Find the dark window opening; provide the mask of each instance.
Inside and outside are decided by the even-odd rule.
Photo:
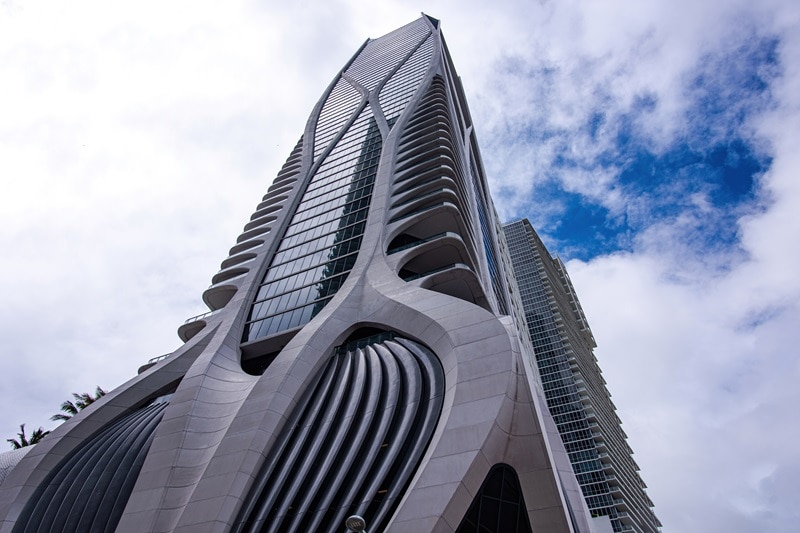
[[[336,353],[339,354],[374,344],[378,344],[396,337],[394,332],[372,327],[362,327],[350,334],[344,342],[340,346],[336,348]]]
[[[406,233],[403,233],[392,240],[388,247],[387,254],[391,254],[408,248],[421,241],[422,239],[412,236]]]
[[[241,363],[242,369],[248,374],[255,376],[263,375],[265,371],[279,354],[281,350],[278,350],[265,355],[248,359],[243,359]]]
[[[499,464],[492,467],[458,528],[455,533],[532,533],[526,507],[517,475],[513,468],[505,464]]]

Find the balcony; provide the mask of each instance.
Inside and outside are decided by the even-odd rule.
[[[171,353],[167,353],[169,354],[165,354],[151,358],[143,365],[138,369],[137,374],[140,374],[154,366],[159,362],[165,359],[171,355]]]
[[[187,342],[203,329],[204,329],[207,324],[207,319],[219,311],[213,310],[188,318],[178,329],[178,336],[185,342]]]
[[[465,269],[472,272],[469,266],[463,263],[452,263],[454,264],[449,264],[421,273],[416,273],[403,269],[402,268],[399,275],[404,281],[409,282],[450,270],[457,269]]]
[[[443,232],[424,238],[417,238],[404,234],[392,241],[392,243],[387,251],[387,255],[392,255],[411,248],[449,236],[459,239],[461,238],[458,234],[451,232]]]
[[[276,214],[272,213],[267,213],[263,215],[256,218],[245,224],[244,229],[246,232],[257,227],[263,226],[274,222],[277,218]]]
[[[478,278],[469,265],[462,263],[455,263],[440,266],[434,269],[417,272],[401,269],[399,276],[407,282],[416,282],[422,288],[464,300],[490,310],[490,305],[484,294]]]
[[[221,269],[224,270],[231,267],[244,263],[251,260],[255,258],[257,254],[251,251],[246,250],[236,254],[230,255],[221,263]]]
[[[258,226],[252,229],[247,230],[240,234],[236,242],[240,244],[251,239],[255,237],[263,235],[269,232],[271,228],[264,226]]]

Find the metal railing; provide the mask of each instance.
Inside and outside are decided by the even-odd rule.
[[[403,279],[404,281],[409,282],[441,272],[452,269],[459,268],[464,268],[471,271],[469,265],[462,263],[452,263],[454,264],[449,264],[424,273],[414,274],[408,276],[404,276]]]
[[[386,255],[391,255],[407,249],[412,248],[425,243],[442,238],[446,236],[450,236],[459,237],[459,235],[454,232],[442,232],[423,239],[416,240],[412,242],[397,246],[388,250]]]
[[[189,318],[184,321],[184,325],[207,317],[218,312],[220,310],[212,310]]]
[[[147,362],[148,365],[157,363],[158,362],[166,358],[172,354],[170,353],[166,354],[165,354],[151,358]]]

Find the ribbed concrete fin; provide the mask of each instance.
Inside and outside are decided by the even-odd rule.
[[[276,443],[269,452],[243,505],[233,531],[336,531],[342,529],[346,516],[360,514],[366,518],[370,530],[382,531],[399,503],[428,444],[441,411],[444,387],[444,375],[438,359],[423,346],[405,339],[393,339],[340,351],[332,357],[316,380],[311,393],[299,404]]]
[[[15,533],[43,531],[114,531],[126,505],[152,440],[155,429],[161,419],[167,402],[150,405],[136,411],[111,424],[94,437],[65,457],[38,488],[34,497],[30,499],[14,528]]]

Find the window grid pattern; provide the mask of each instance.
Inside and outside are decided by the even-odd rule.
[[[548,288],[541,278],[538,255],[534,253],[527,241],[527,235],[507,226],[506,233],[521,297],[526,311],[525,315],[534,348],[547,403],[571,460],[578,454],[589,459],[589,464],[597,468],[592,472],[599,472],[603,479],[594,483],[587,483],[587,479],[578,473],[578,481],[585,497],[602,495],[608,498],[595,498],[591,500],[603,506],[610,506],[613,501],[610,488],[606,482],[597,449],[574,377],[548,297]],[[590,511],[595,515],[606,515],[617,510],[594,507],[590,505]],[[615,531],[621,531],[623,525],[611,523]]]
[[[398,118],[419,86],[422,79],[429,68],[434,48],[433,36],[429,36],[398,71],[394,74],[381,90],[379,97],[380,104],[385,117],[390,123]]]
[[[642,489],[644,487],[621,428],[590,347],[584,347],[587,337],[582,328],[587,327],[573,319],[575,303],[567,300],[574,297],[574,291],[564,288],[567,298],[561,294],[563,281],[561,273],[555,264],[526,220],[505,225],[504,231],[512,261],[544,391],[549,410],[558,428],[592,516],[608,516],[614,531],[625,531],[632,527],[634,531],[657,531],[660,524],[652,510],[652,503]],[[619,506],[622,501],[627,505],[625,515],[621,514]]]
[[[359,83],[370,91],[376,88],[380,83],[430,32],[428,25],[423,20],[418,20],[376,40],[371,40],[347,70],[346,73]]]
[[[494,239],[490,230],[486,204],[482,194],[482,188],[478,182],[479,176],[477,166],[475,163],[473,154],[470,164],[472,173],[472,185],[476,201],[482,238],[487,260],[492,287],[498,307],[497,311],[503,315],[508,315],[508,304],[506,298],[506,294],[502,281],[502,274],[498,262],[498,254],[494,243]]]
[[[328,146],[355,111],[361,99],[360,93],[344,79],[340,77],[327,99],[322,109],[316,126],[314,159],[316,160]]]
[[[251,341],[304,325],[319,313],[343,284],[355,263],[365,227],[368,209],[382,145],[382,139],[371,109],[367,106],[325,160],[309,183],[272,260],[259,289],[246,325],[243,341]]]

